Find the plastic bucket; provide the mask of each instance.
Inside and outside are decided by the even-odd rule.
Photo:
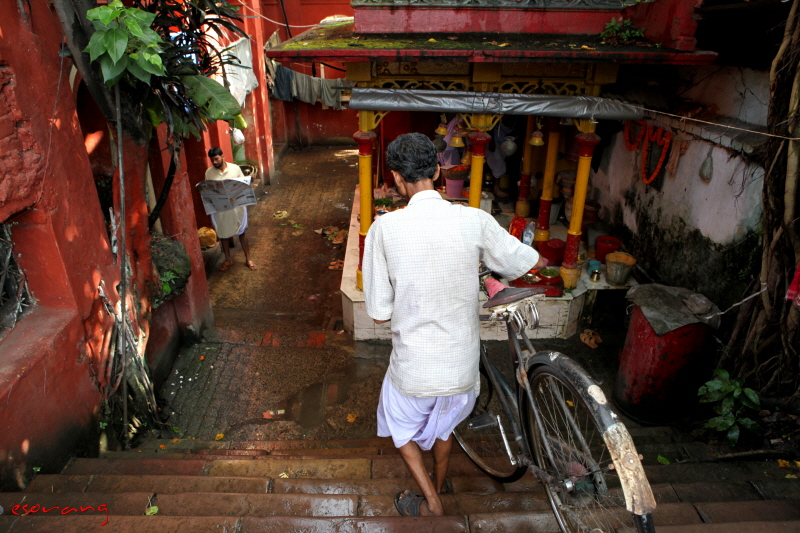
[[[622,243],[619,239],[609,236],[598,236],[596,240],[596,249],[595,258],[605,264],[605,259],[606,255],[617,251],[621,247]]]
[[[450,198],[457,198],[461,197],[464,185],[464,180],[456,180],[446,179],[445,194]]]
[[[548,260],[548,265],[555,266],[561,265],[565,252],[565,241],[558,239],[551,239],[547,241],[537,243],[539,253]]]
[[[632,269],[636,262],[635,258],[627,253],[619,252],[614,252],[606,255],[605,259],[607,264],[606,279],[609,285],[616,286],[621,286],[625,285],[631,273]]]

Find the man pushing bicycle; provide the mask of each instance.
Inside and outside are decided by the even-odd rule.
[[[417,132],[400,136],[387,147],[386,159],[399,192],[409,200],[408,207],[378,217],[367,235],[362,267],[367,312],[378,324],[391,321],[393,348],[388,369],[383,382],[377,413],[379,437],[391,436],[423,495],[405,489],[396,495],[395,504],[400,514],[407,516],[444,515],[440,495],[444,488],[454,428],[469,415],[475,403],[480,351],[477,266],[479,262],[512,280],[545,263],[536,251],[510,235],[487,212],[444,201],[432,185],[439,173],[437,152],[429,138]],[[422,459],[422,450],[432,450],[434,458],[434,481],[430,480]]]

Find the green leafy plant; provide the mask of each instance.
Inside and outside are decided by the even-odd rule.
[[[150,27],[157,15],[138,9],[125,7],[120,0],[114,0],[107,5],[98,7],[87,12],[87,18],[92,21],[96,31],[91,37],[88,45],[84,51],[89,53],[91,61],[99,61],[104,80],[108,85],[112,86],[127,72],[148,85],[152,75],[163,76],[166,72],[160,55],[164,44],[159,34]]]
[[[394,202],[391,198],[385,197],[381,197],[383,198],[376,198],[374,201],[374,205],[377,207],[391,207],[394,203]]]
[[[705,423],[704,427],[722,432],[727,432],[726,436],[729,444],[734,445],[739,440],[741,427],[756,434],[761,429],[758,423],[745,415],[750,411],[758,411],[760,407],[760,401],[758,395],[754,390],[744,387],[744,382],[741,378],[731,379],[729,373],[721,368],[713,371],[718,377],[705,383],[698,391],[701,403],[717,403],[714,409],[719,416],[712,418]]]
[[[618,22],[614,17],[605,25],[605,29],[599,34],[605,43],[616,44],[625,44],[644,37],[644,32],[633,25],[630,19],[624,19],[620,18]]]

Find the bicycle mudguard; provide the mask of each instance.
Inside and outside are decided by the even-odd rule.
[[[483,306],[485,308],[490,308],[510,304],[537,294],[543,294],[547,289],[543,287],[520,288],[506,287],[506,288],[497,293],[494,297],[488,300]]]
[[[551,351],[540,351],[528,358],[526,362],[526,371],[528,372],[535,367],[545,365],[557,368],[589,405],[596,403],[608,407],[594,413],[598,423],[603,429],[603,437],[621,483],[628,511],[641,516],[652,512],[657,507],[653,494],[631,436],[611,406],[603,391],[575,361],[559,352]]]

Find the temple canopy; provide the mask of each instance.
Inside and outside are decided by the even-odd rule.
[[[418,111],[472,113],[503,115],[533,115],[545,117],[562,117],[580,119],[640,120],[643,116],[643,109],[624,103],[597,97],[578,95],[555,95],[470,92],[466,91],[440,91],[408,89],[362,88],[352,88],[349,105],[350,109],[378,111]]]

